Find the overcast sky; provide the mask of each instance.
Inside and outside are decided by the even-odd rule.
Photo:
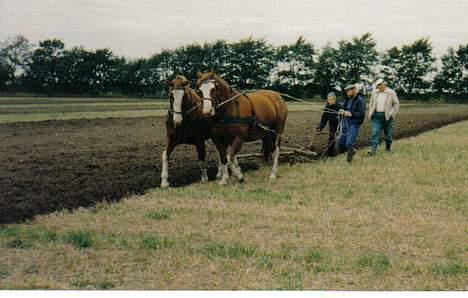
[[[196,0],[189,1],[173,0],[0,0],[0,41],[17,34],[23,34],[33,43],[49,38],[60,38],[69,47],[81,45],[88,49],[109,48],[119,55],[130,57],[147,57],[163,48],[172,48],[189,43],[211,41],[218,39],[237,40],[250,36],[265,38],[274,45],[294,42],[300,34],[318,47],[370,31],[377,41],[379,49],[386,49],[394,45],[402,45],[424,36],[430,37],[437,54],[444,53],[448,47],[468,43],[468,0],[328,0],[324,1],[302,0]]]

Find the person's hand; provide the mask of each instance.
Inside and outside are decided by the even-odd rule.
[[[343,115],[344,111],[345,113],[344,109],[340,109],[338,112],[338,115]]]
[[[352,115],[352,113],[348,111],[345,111],[344,114],[345,117],[351,117]]]

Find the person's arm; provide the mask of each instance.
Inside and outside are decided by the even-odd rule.
[[[321,131],[325,126],[328,120],[327,113],[325,110],[322,114],[320,122],[318,126],[317,125],[317,129]],[[327,106],[324,107],[327,108]]]
[[[393,117],[398,113],[399,109],[399,99],[396,93],[397,92],[392,92],[392,103],[391,116]]]
[[[375,107],[376,93],[377,92],[372,92],[369,103],[369,118],[371,118],[371,114],[373,113],[372,108],[373,107]]]
[[[352,118],[359,119],[365,117],[365,102],[363,98],[361,96],[358,100],[358,101],[355,106],[355,108],[352,112]]]

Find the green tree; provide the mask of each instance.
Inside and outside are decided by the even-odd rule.
[[[29,66],[26,73],[26,78],[30,83],[34,91],[41,92],[47,92],[48,94],[52,94],[57,91],[62,79],[60,72],[60,64],[64,54],[64,43],[57,39],[48,39],[40,42],[38,48],[33,52]]]
[[[385,70],[384,75],[394,87],[399,92],[410,95],[416,95],[430,92],[431,81],[430,83],[429,76],[435,69],[433,65],[435,61],[432,52],[432,46],[428,38],[421,38],[409,45],[403,45],[401,49],[394,47],[387,51],[384,55],[382,62]]]
[[[390,86],[394,89],[399,92],[403,92],[402,83],[398,71],[402,69],[401,58],[401,51],[397,47],[393,47],[383,53],[381,61],[381,69],[382,67],[381,73],[379,77],[383,78],[387,83]]]
[[[173,58],[174,69],[176,73],[184,75],[188,78],[196,78],[196,72],[206,68],[205,56],[207,51],[207,49],[200,45],[196,43],[177,48],[173,53],[174,57]]]
[[[142,59],[132,60],[122,64],[122,77],[121,82],[122,92],[129,95],[146,96],[150,95],[160,97],[165,95],[167,91],[167,85],[165,84],[165,80],[182,71],[179,64],[173,63],[176,59],[175,51],[169,50],[164,50],[159,53],[154,54],[148,59]]]
[[[89,82],[91,81],[92,71],[94,66],[91,60],[93,53],[88,51],[81,47],[76,47],[64,51],[62,56],[57,65],[58,73],[61,73],[60,88],[61,92],[73,94],[78,94],[93,93],[90,87]]]
[[[340,83],[338,76],[338,51],[329,44],[322,49],[322,50],[318,58],[315,71],[315,75],[313,81],[313,88],[317,94],[318,94],[324,99],[328,93],[328,92],[340,90],[337,87]]]
[[[6,91],[12,81],[11,74],[13,73],[8,64],[0,58],[0,92]]]
[[[309,83],[313,77],[314,73],[316,51],[313,45],[305,40],[301,35],[294,44],[280,46],[277,51],[276,57],[276,61],[278,64],[278,72],[277,74],[280,85],[286,85],[291,88],[304,87]]]
[[[92,90],[96,93],[104,93],[111,92],[118,83],[120,82],[118,72],[119,68],[118,66],[120,62],[118,57],[113,54],[111,50],[107,49],[97,49],[90,57],[93,67],[89,83]]]
[[[275,64],[273,47],[270,45],[263,39],[256,40],[251,37],[231,44],[231,54],[228,61],[229,69],[225,75],[227,81],[237,88],[241,89],[256,89],[268,87],[270,80],[270,74]]]
[[[202,71],[211,69],[216,71],[219,75],[224,76],[229,73],[232,66],[229,63],[230,59],[233,55],[232,48],[229,43],[223,40],[218,40],[212,43],[208,43],[204,44],[204,49],[205,51],[203,65],[204,68],[200,69]]]
[[[145,94],[145,79],[142,70],[147,63],[146,59],[136,59],[138,60],[128,61],[125,65],[125,73],[123,77],[123,84],[124,88],[123,92],[129,95],[133,95],[142,96]]]
[[[1,66],[2,72],[6,72],[2,76],[4,80],[5,84],[15,86],[17,77],[23,73],[28,64],[29,64],[32,52],[32,46],[29,42],[27,38],[21,35],[17,35],[8,39],[0,45],[0,63],[4,66]],[[7,71],[8,75],[5,75]]]
[[[145,71],[149,77],[148,82],[150,93],[155,96],[162,96],[166,94],[167,90],[167,85],[165,84],[165,80],[175,75],[176,73],[176,67],[174,61],[176,58],[173,50],[164,50],[154,55],[149,59],[147,61],[146,66],[147,70]]]
[[[342,40],[338,42],[338,47],[335,57],[337,66],[336,75],[337,83],[342,87],[347,84],[352,83],[360,83],[367,87],[372,82],[374,74],[373,67],[378,63],[378,53],[376,50],[376,43],[371,34],[367,33],[359,37],[353,37],[352,41]]]
[[[436,76],[434,80],[434,86],[439,94],[454,96],[468,96],[468,44],[466,45],[460,45],[458,49],[449,48],[448,53],[441,58],[442,66],[441,70]]]

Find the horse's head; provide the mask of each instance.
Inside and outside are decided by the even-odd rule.
[[[203,73],[197,72],[197,89],[200,91],[203,98],[203,114],[207,116],[214,116],[215,114],[217,104],[220,103],[230,97],[230,86],[213,71]]]
[[[174,125],[177,126],[181,124],[183,119],[183,110],[184,100],[190,92],[189,81],[183,76],[178,75],[173,81],[167,80],[166,82],[169,87],[170,108],[172,112],[173,116]]]

